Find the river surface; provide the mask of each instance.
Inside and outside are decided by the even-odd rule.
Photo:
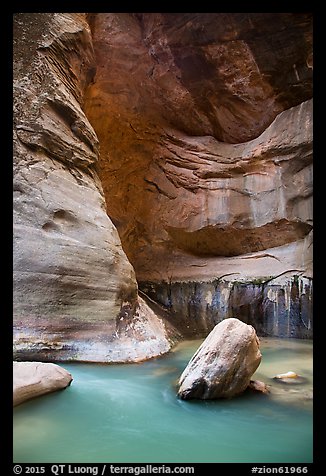
[[[202,340],[185,341],[177,346],[168,355],[138,364],[105,365],[69,363],[61,365],[73,375],[74,380],[68,389],[34,399],[15,408],[13,421],[14,443],[14,463],[97,463],[108,462],[171,463],[212,462],[307,463],[312,462],[313,433],[312,416],[312,342],[292,339],[273,339],[261,338],[262,361],[254,377],[271,386],[269,395],[258,394],[248,391],[239,397],[229,400],[203,401],[182,401],[176,397],[176,381]],[[304,383],[281,384],[271,378],[276,374],[292,370],[305,378]]]

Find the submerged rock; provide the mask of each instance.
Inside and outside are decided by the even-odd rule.
[[[300,384],[305,383],[307,379],[304,377],[292,371],[287,371],[289,372],[278,374],[272,378],[276,381],[279,383],[292,384]]]
[[[264,382],[257,380],[250,380],[248,387],[250,389],[254,391],[266,394],[270,393],[270,391],[268,387]]]
[[[261,360],[261,354],[259,348],[259,341],[254,328],[235,318],[228,318],[217,324],[193,356],[179,379],[179,385],[178,396],[183,399],[191,399],[195,398],[202,399],[229,398],[241,393],[248,387],[251,377],[258,367]]]
[[[277,379],[292,378],[296,378],[300,377],[296,373],[292,371],[288,371],[288,372],[280,374],[278,374],[273,378]]]
[[[70,384],[73,379],[71,374],[67,370],[53,363],[29,362],[13,362],[13,405],[15,406],[35,397],[61,389],[63,389],[70,385]]]

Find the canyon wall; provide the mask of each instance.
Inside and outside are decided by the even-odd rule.
[[[238,317],[256,326],[262,334],[292,337],[312,337],[312,14],[283,13],[145,14],[109,14],[89,15],[98,72],[86,93],[85,111],[97,134],[101,145],[99,172],[107,202],[108,213],[117,227],[125,251],[134,267],[141,289],[152,299],[163,305],[182,332],[191,335],[204,334],[225,317]],[[230,299],[226,313],[221,293]]]
[[[98,139],[82,108],[85,88],[95,74],[96,69],[90,31],[85,14],[32,14],[14,15],[14,201],[14,357],[27,360],[137,361],[165,353],[172,347],[164,324],[138,295],[138,289],[134,270],[123,251],[117,230],[107,215],[101,183],[96,170],[99,154]]]
[[[223,318],[236,317],[255,326],[259,335],[312,338],[312,15],[307,13],[231,13],[227,14],[145,13],[45,14],[14,14],[14,357],[27,360],[137,361],[167,352],[176,336],[204,336]]]

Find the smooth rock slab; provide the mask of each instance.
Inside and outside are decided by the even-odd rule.
[[[13,362],[13,405],[15,406],[35,397],[61,389],[65,388],[70,384],[73,379],[71,374],[63,368],[53,363],[29,362]]]
[[[230,398],[243,392],[248,386],[252,376],[260,364],[261,358],[261,353],[259,349],[259,341],[254,328],[235,318],[228,318],[216,325],[193,356],[179,379],[179,385],[178,396],[183,399],[203,399]]]

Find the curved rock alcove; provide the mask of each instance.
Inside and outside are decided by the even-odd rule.
[[[69,360],[119,362],[144,360],[168,351],[176,337],[206,335],[221,319],[234,316],[254,326],[260,335],[312,338],[312,15],[305,13],[216,13],[212,14],[174,13],[28,13],[14,15],[14,356],[28,360]]]

